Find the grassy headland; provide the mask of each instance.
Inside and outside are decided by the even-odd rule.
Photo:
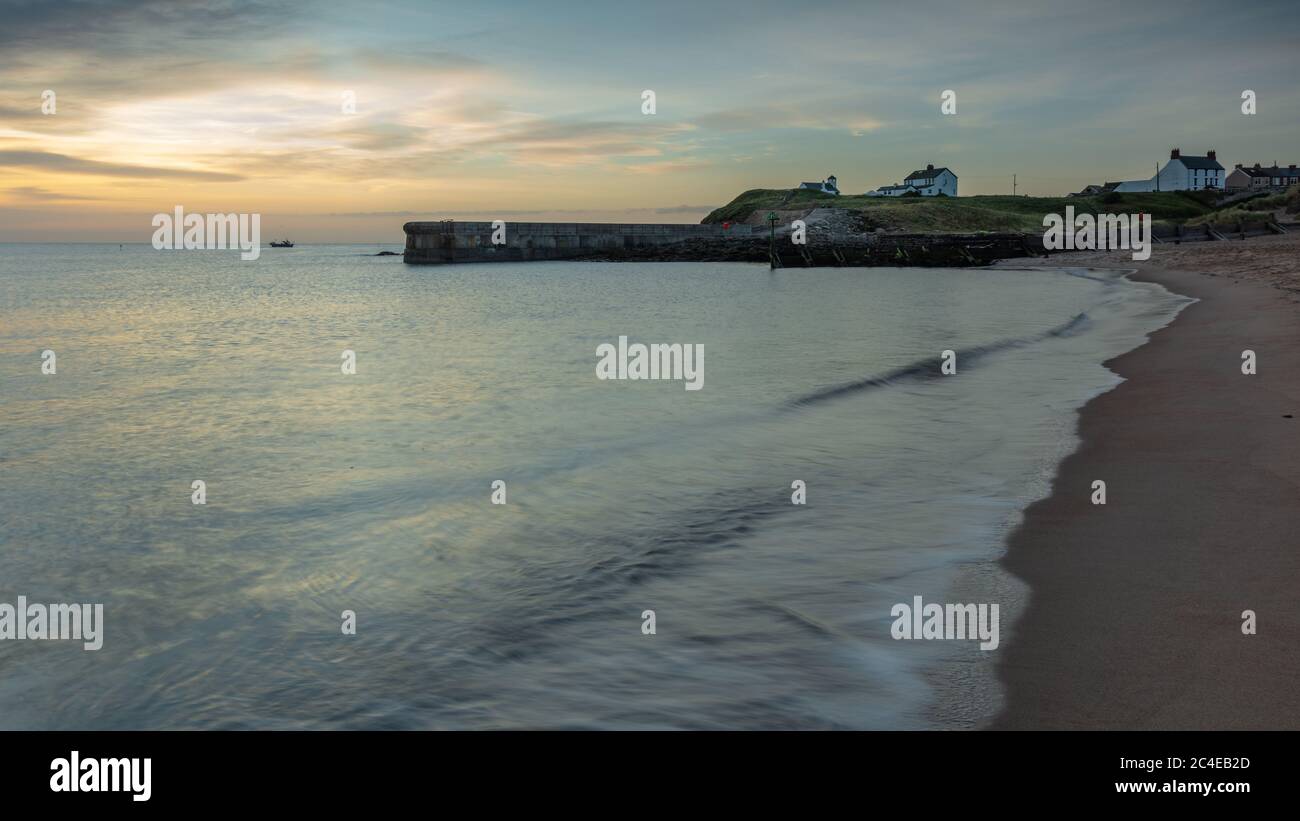
[[[1250,222],[1268,219],[1278,219],[1282,214],[1291,215],[1300,213],[1300,185],[1293,185],[1286,192],[1268,193],[1238,202],[1220,210],[1188,220],[1189,225],[1210,222],[1229,225],[1237,221]]]
[[[1101,196],[1072,198],[989,195],[962,197],[869,197],[861,195],[833,195],[804,190],[753,189],[745,192],[704,218],[703,223],[740,222],[763,225],[767,212],[807,211],[816,208],[844,209],[853,213],[863,231],[883,230],[913,233],[1042,232],[1044,215],[1063,214],[1066,206],[1073,206],[1075,213],[1150,213],[1155,221],[1182,222],[1213,213],[1215,195],[1208,192],[1113,193]]]

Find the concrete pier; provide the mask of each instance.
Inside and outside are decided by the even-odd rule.
[[[630,224],[505,222],[504,243],[492,244],[493,222],[448,220],[434,222],[409,222],[403,226],[406,236],[404,262],[419,264],[443,264],[459,262],[476,262],[577,259],[586,257],[639,258],[646,250],[701,240],[725,243],[730,240],[748,240],[764,232],[751,226],[734,224],[729,227],[709,224]]]

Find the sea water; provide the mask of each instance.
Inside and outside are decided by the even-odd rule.
[[[254,262],[229,251],[156,251],[147,245],[0,245],[0,601],[104,603],[102,648],[85,652],[81,642],[0,642],[0,728],[890,728],[976,725],[996,707],[996,688],[956,685],[997,657],[971,643],[892,640],[890,607],[915,598],[950,603],[962,577],[995,578],[1004,538],[1027,503],[1047,493],[1057,462],[1074,447],[1076,409],[1119,380],[1101,364],[1168,322],[1184,300],[1112,273],[1060,270],[834,268],[773,270],[755,264],[558,262],[409,266],[366,245],[268,249]],[[621,337],[707,349],[704,389],[687,392],[680,381],[599,380],[597,348]],[[955,353],[956,374],[939,370],[943,351]],[[355,635],[343,633],[343,611],[355,613]],[[55,373],[42,373],[45,350],[57,355]],[[806,504],[791,503],[796,481],[806,486]],[[194,504],[194,481],[204,482],[205,504]],[[989,604],[1003,587],[983,584]]]

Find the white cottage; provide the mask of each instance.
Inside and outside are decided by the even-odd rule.
[[[901,196],[913,191],[920,196],[936,196],[941,194],[955,197],[957,193],[958,178],[948,167],[935,168],[932,164],[928,164],[925,169],[914,171],[905,178],[902,184],[883,186],[873,191],[867,192],[866,196]]]
[[[1114,189],[1119,192],[1137,192],[1199,190],[1224,190],[1226,182],[1226,170],[1217,160],[1215,151],[1210,149],[1205,156],[1181,155],[1180,149],[1174,147],[1171,151],[1170,159],[1157,175],[1147,180],[1128,181],[1122,182]]]
[[[837,186],[837,178],[833,175],[831,175],[822,182],[802,182],[799,187],[799,190],[813,190],[838,196],[840,192]]]

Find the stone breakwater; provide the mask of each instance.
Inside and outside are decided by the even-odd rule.
[[[922,266],[931,267],[985,265],[1002,258],[1043,255],[1042,236],[1013,233],[988,234],[894,234],[849,232],[822,221],[809,222],[806,243],[792,243],[788,225],[778,230],[772,243],[767,226],[701,224],[683,225],[577,223],[510,223],[444,221],[407,223],[404,262],[416,264],[579,259],[598,261],[715,261],[765,262],[775,267],[866,266]]]
[[[752,226],[691,224],[686,225],[453,221],[411,222],[403,226],[406,236],[404,258],[407,263],[438,264],[465,262],[556,260],[591,258],[631,258],[631,254],[672,246],[694,240],[705,240],[723,243],[751,238],[756,231]]]

